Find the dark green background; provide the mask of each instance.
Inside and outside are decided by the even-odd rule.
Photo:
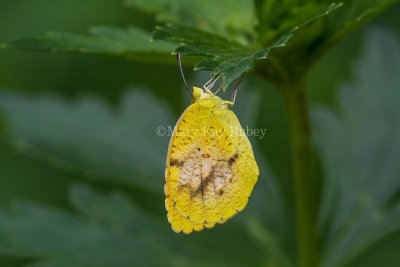
[[[138,64],[109,57],[91,56],[84,56],[72,54],[51,54],[15,51],[0,51],[0,90],[20,90],[31,94],[46,93],[57,94],[73,99],[81,95],[93,94],[101,97],[117,108],[121,94],[130,84],[143,85],[150,89],[157,95],[165,99],[178,116],[186,104],[182,99],[183,92],[181,79],[177,71],[177,66],[164,66],[148,64]],[[95,25],[112,25],[123,26],[131,24],[138,25],[151,30],[155,24],[152,18],[139,12],[121,7],[120,1],[98,0],[68,0],[4,1],[0,1],[0,40],[10,40],[22,37],[35,35],[50,30],[84,33],[88,27]],[[80,178],[74,174],[58,170],[46,164],[15,152],[7,143],[7,139],[2,137],[0,151],[0,206],[6,206],[14,199],[34,199],[69,209],[66,192],[69,183]],[[376,18],[332,50],[317,64],[313,68],[308,80],[311,90],[312,101],[335,107],[335,90],[345,81],[351,78],[351,66],[360,54],[360,49],[366,32],[377,27],[390,30],[400,39],[399,3]],[[262,91],[262,120],[269,123],[263,127],[271,130],[266,138],[260,144],[276,173],[283,177],[290,177],[290,170],[287,166],[289,147],[287,143],[287,121],[282,98],[272,87]],[[388,237],[366,252],[354,262],[354,266],[397,266],[399,258],[395,248],[400,248],[400,233]],[[0,258],[0,266],[18,266],[26,261],[16,257],[4,256]],[[267,86],[257,78],[247,75],[248,82]],[[190,69],[186,69],[187,75],[194,77]],[[141,192],[135,193],[140,199]]]

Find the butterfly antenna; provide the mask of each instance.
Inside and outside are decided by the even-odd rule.
[[[182,77],[186,88],[188,90],[189,94],[193,96],[193,92],[192,91],[188,85],[186,81],[182,66],[181,61],[180,53],[177,53],[176,55],[180,71]]]

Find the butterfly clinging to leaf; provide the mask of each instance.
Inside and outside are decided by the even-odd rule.
[[[192,103],[182,114],[175,127],[170,141],[167,158],[165,174],[166,181],[165,186],[167,216],[172,228],[176,232],[190,233],[213,227],[217,224],[223,223],[240,211],[244,209],[246,205],[259,176],[259,172],[249,139],[243,133],[242,128],[234,112],[229,109],[234,103],[236,94],[237,85],[234,90],[232,101],[223,100],[210,90],[219,76],[215,74],[212,79],[204,85],[204,89],[194,87],[190,92],[192,96]],[[189,90],[183,74],[179,54],[178,61],[185,84]]]

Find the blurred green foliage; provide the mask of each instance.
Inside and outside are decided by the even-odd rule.
[[[0,38],[3,48],[49,52],[74,52],[79,55],[23,52],[9,49],[0,52],[0,266],[296,266],[298,255],[288,120],[284,102],[276,87],[293,77],[308,74],[312,108],[313,141],[318,158],[314,173],[322,178],[319,202],[318,236],[322,266],[397,266],[400,222],[399,148],[400,114],[398,106],[400,82],[396,72],[400,67],[398,3],[360,31],[344,39],[369,19],[391,5],[395,1],[346,1],[333,5],[327,1],[201,1],[127,0],[122,3],[103,0],[76,1],[54,0],[26,1],[0,3]],[[163,174],[168,138],[155,135],[157,127],[172,125],[189,101],[184,94],[172,51],[177,47],[181,53],[197,57],[182,57],[185,64],[213,71],[224,70],[225,88],[244,74],[245,84],[239,92],[235,111],[243,124],[268,130],[265,139],[251,139],[261,171],[260,180],[245,211],[224,225],[190,236],[177,235],[171,231],[165,217],[163,194]],[[208,76],[189,74],[195,84],[203,84]],[[161,25],[154,37],[165,40],[150,42],[150,34],[156,25]],[[252,75],[254,59],[267,59],[257,61]]]

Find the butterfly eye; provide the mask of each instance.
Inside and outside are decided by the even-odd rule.
[[[193,92],[192,96],[194,100],[196,100],[200,98],[200,97],[204,92],[201,88],[197,87],[193,87]]]

